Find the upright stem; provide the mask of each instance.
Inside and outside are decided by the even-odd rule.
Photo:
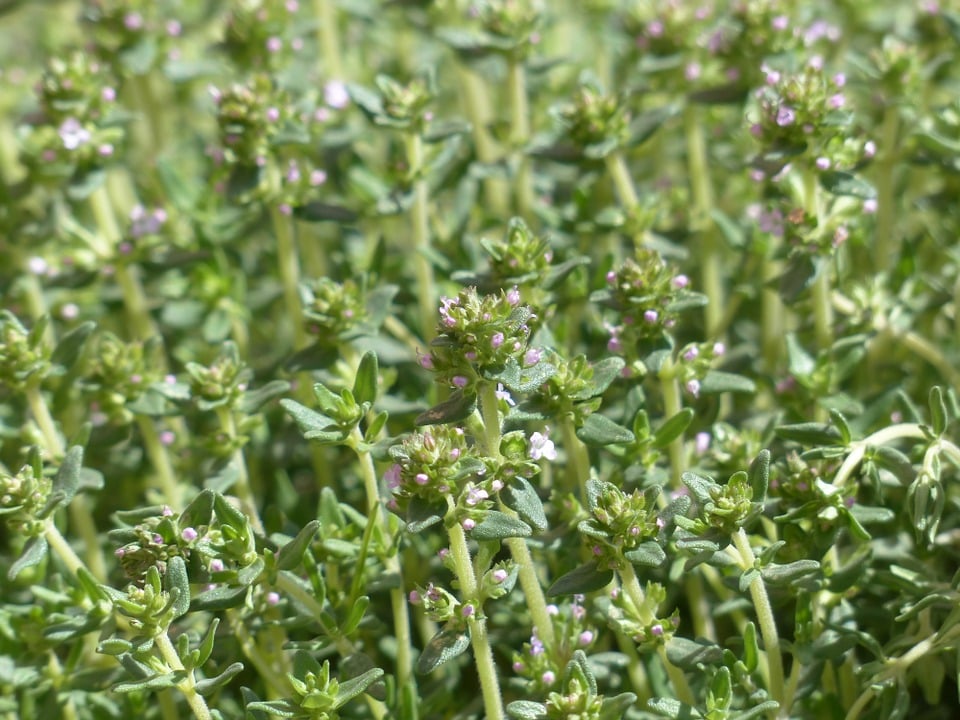
[[[183,695],[197,720],[212,720],[212,715],[203,697],[196,690],[196,682],[193,670],[189,670],[186,674],[185,678],[176,685]],[[155,644],[164,662],[174,671],[184,671],[185,668],[170,639],[165,631],[154,638]]]
[[[525,68],[522,57],[512,56],[508,60],[508,74],[507,81],[511,119],[511,142],[516,167],[515,184],[515,194],[518,214],[525,219],[530,219],[534,201],[534,195],[530,162],[523,149],[530,139],[530,127]]]
[[[691,229],[700,235],[701,243],[700,265],[703,290],[709,301],[704,308],[707,337],[716,337],[722,322],[724,303],[721,248],[716,237],[710,215],[713,208],[713,193],[705,138],[703,130],[703,117],[696,106],[688,104],[683,115],[687,149],[688,170],[693,200],[693,211],[691,215]]]
[[[590,463],[588,449],[576,435],[576,431],[572,417],[568,415],[562,420],[561,427],[564,445],[567,455],[567,476],[573,480],[568,484],[579,489],[581,503],[587,502],[586,484],[590,476]]]
[[[176,509],[180,509],[181,497],[180,487],[176,480],[169,454],[160,439],[152,419],[146,416],[139,415],[136,419],[148,455],[156,473],[158,482],[158,487],[168,505]]]
[[[889,270],[899,255],[899,240],[895,233],[896,202],[895,193],[895,168],[899,153],[898,137],[900,124],[900,115],[898,106],[891,102],[885,109],[881,128],[880,149],[881,155],[878,159],[876,176],[877,194],[877,220],[875,248],[872,254],[880,272]]]
[[[140,281],[139,270],[135,264],[120,261],[114,264],[114,276],[122,295],[129,322],[130,333],[133,339],[141,341],[160,334],[149,311],[147,298]],[[89,199],[90,205],[98,230],[96,252],[104,258],[116,257],[116,247],[123,236],[105,183],[92,192]]]
[[[504,713],[496,668],[486,626],[486,620],[479,607],[467,620],[470,630],[470,638],[480,683],[486,716],[486,720],[504,720]],[[454,523],[448,528],[451,555],[463,597],[472,599],[477,597],[477,584],[464,531],[459,523]]]
[[[429,208],[429,189],[425,177],[423,140],[419,133],[413,132],[406,135],[408,167],[413,179],[414,200],[411,211],[413,228],[413,245],[414,255],[412,259],[417,283],[416,292],[419,303],[421,336],[428,342],[432,339],[434,332],[434,321],[435,309],[433,268],[428,255],[430,245],[428,212]]]
[[[780,643],[774,615],[762,577],[758,575],[750,584],[750,592],[756,613],[766,654],[769,677],[770,698],[780,703],[780,717],[787,717],[789,708],[785,707],[784,676]],[[741,528],[731,536],[739,557],[740,568],[746,571],[755,568],[756,560],[745,531]]]
[[[604,161],[619,200],[625,212],[631,217],[637,212],[639,205],[639,199],[632,180],[625,156],[621,148],[616,148],[605,156]],[[649,239],[646,230],[633,236],[634,249],[648,244]],[[618,257],[617,247],[613,247],[614,258]]]
[[[68,507],[71,522],[84,542],[87,567],[98,580],[105,581],[107,576],[106,564],[100,545],[99,536],[87,498],[81,494],[77,494],[71,501]],[[37,384],[28,384],[25,389],[26,398],[32,414],[43,435],[48,454],[58,460],[63,457],[65,450],[46,402]],[[57,549],[58,554],[66,561],[72,572],[76,572],[77,567],[67,552],[70,548],[63,539],[51,521],[45,528],[45,536],[49,543]]]
[[[399,586],[391,589],[390,595],[394,626],[394,635],[396,639],[397,686],[401,687],[416,682],[413,672],[412,647],[412,638],[407,600],[404,594],[402,570],[397,553],[389,554],[384,553],[381,557],[386,574],[395,575],[399,580]],[[369,521],[374,523],[384,541],[391,539],[386,519],[386,510],[380,500],[380,492],[372,458],[369,452],[364,452],[358,449],[364,438],[356,426],[351,433],[350,444],[358,458],[367,498],[367,512]]]
[[[307,345],[309,341],[304,325],[299,291],[300,275],[300,265],[294,238],[291,218],[284,214],[276,203],[271,203],[269,212],[276,237],[278,266],[283,288],[284,301],[287,313],[292,323],[295,349],[301,349]]]
[[[237,478],[233,486],[233,490],[236,496],[240,501],[244,512],[250,521],[253,529],[259,534],[264,534],[263,525],[258,513],[256,500],[251,490],[248,476],[247,467],[242,448],[237,448],[234,454],[233,462],[237,470]],[[222,430],[227,437],[229,442],[235,442],[237,435],[237,431],[235,419],[231,410],[225,407],[218,407],[217,414]]]
[[[523,538],[509,538],[505,542],[518,566],[520,583],[535,627],[538,635],[545,644],[553,648],[555,640],[552,621],[548,612],[546,601],[529,548]],[[501,434],[495,384],[488,381],[481,383],[479,399],[485,434],[484,442],[486,454],[492,458],[499,458]]]
[[[784,318],[785,309],[779,294],[776,289],[767,285],[780,276],[783,270],[782,263],[773,257],[775,248],[771,247],[766,249],[761,268],[762,287],[761,294],[761,318],[762,354],[766,371],[771,374],[777,371],[784,342]],[[771,244],[775,241],[771,234]]]
[[[665,419],[672,418],[682,410],[682,401],[679,381],[676,375],[676,368],[672,360],[668,358],[661,367],[659,375],[663,397]],[[670,443],[668,447],[668,453],[670,461],[672,486],[677,489],[681,489],[681,477],[684,467],[684,460],[683,433]]]
[[[486,86],[482,78],[461,63],[456,64],[459,87],[466,114],[472,126],[472,133],[477,160],[484,165],[492,165],[498,160],[499,152],[496,144],[487,128],[490,118],[488,108],[491,106]],[[503,178],[487,176],[483,181],[484,197],[490,213],[493,217],[504,218],[509,214],[509,189]]]
[[[342,62],[336,4],[334,0],[314,0],[314,11],[319,23],[318,32],[318,39],[324,63],[324,69],[328,78],[339,80],[345,79]]]

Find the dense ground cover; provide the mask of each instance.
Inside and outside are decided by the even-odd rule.
[[[0,716],[5,719],[432,718],[954,718],[958,704],[960,494],[956,491],[959,325],[960,16],[951,2],[522,0],[324,0],[4,2],[0,4]]]

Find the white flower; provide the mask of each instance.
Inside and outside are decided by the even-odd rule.
[[[556,460],[557,454],[553,441],[549,440],[548,436],[538,432],[534,432],[529,439],[529,455],[531,459],[536,460],[543,458],[550,460]]]

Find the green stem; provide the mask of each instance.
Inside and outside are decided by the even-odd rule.
[[[185,678],[176,685],[183,695],[197,720],[212,720],[212,716],[203,697],[196,690],[196,683],[193,669],[185,673]],[[163,632],[154,638],[155,645],[159,651],[161,656],[172,671],[185,671],[184,666],[167,633]]]
[[[290,689],[289,684],[285,678],[273,668],[268,659],[264,657],[262,652],[254,639],[250,634],[245,621],[236,609],[227,610],[226,616],[232,631],[245,657],[250,661],[266,684],[269,694],[274,698],[280,698],[287,694]]]
[[[339,29],[337,19],[337,10],[334,0],[314,0],[314,12],[318,20],[318,41],[320,46],[324,64],[324,69],[328,78],[339,80],[345,79],[342,62],[342,56],[340,46]]]
[[[561,422],[561,428],[564,445],[567,455],[567,476],[570,489],[575,487],[579,489],[581,503],[585,503],[587,498],[586,484],[590,477],[590,466],[589,451],[582,441],[576,435],[576,430],[572,415],[568,414]]]
[[[780,704],[779,715],[786,718],[790,709],[785,705],[784,674],[780,643],[774,615],[762,577],[758,575],[750,584],[750,593],[757,616],[766,655],[769,680],[770,697]],[[748,571],[756,567],[756,559],[744,530],[741,528],[732,535],[732,541],[739,555],[739,563],[742,570]]]
[[[256,499],[251,491],[245,458],[242,447],[235,449],[233,461],[237,470],[237,478],[232,488],[250,522],[254,531],[259,534],[264,534],[264,528],[257,509]],[[229,442],[234,443],[237,438],[237,430],[234,416],[229,408],[222,406],[216,409],[222,432],[227,436]]]
[[[762,354],[766,371],[772,374],[776,372],[784,345],[785,319],[785,309],[779,293],[776,289],[767,285],[782,274],[783,270],[782,263],[772,257],[775,248],[769,248],[763,259],[761,273],[762,280],[761,301],[761,320]]]
[[[877,270],[882,272],[890,269],[899,255],[899,241],[895,233],[896,204],[895,191],[895,169],[899,154],[898,140],[900,121],[899,108],[894,102],[886,106],[881,128],[880,147],[881,155],[877,162],[876,182],[877,190],[877,215],[875,248],[872,254],[875,259]]]
[[[673,417],[682,411],[682,400],[679,381],[676,375],[676,367],[670,358],[663,363],[659,372],[663,397],[665,420]],[[678,489],[682,488],[681,477],[684,467],[684,455],[683,436],[682,434],[668,444],[668,452],[671,468],[671,477],[673,488]]]
[[[55,525],[51,515],[44,524],[44,536],[49,546],[65,565],[71,574],[76,575],[84,565],[80,559]]]
[[[269,211],[277,243],[277,262],[283,288],[284,302],[288,316],[292,324],[295,349],[303,349],[309,342],[303,320],[303,313],[299,291],[300,271],[299,260],[293,235],[291,219],[282,212],[278,204],[271,203]]]
[[[181,503],[181,496],[180,487],[176,480],[169,454],[160,439],[153,420],[147,416],[139,415],[136,419],[148,455],[156,473],[158,482],[158,487],[168,505],[179,511]]]
[[[497,162],[499,155],[499,150],[488,129],[491,118],[488,110],[491,106],[486,87],[482,78],[461,63],[456,64],[458,82],[465,111],[472,127],[472,133],[477,159],[481,164],[490,166]],[[490,213],[493,217],[504,218],[509,214],[509,189],[503,178],[490,176],[483,179],[484,196]]]
[[[420,331],[423,338],[429,342],[434,335],[435,297],[433,268],[428,255],[430,246],[429,217],[429,190],[425,175],[425,164],[423,140],[419,133],[407,133],[406,140],[407,161],[413,182],[414,199],[411,213],[414,255],[413,259],[420,313]]]
[[[122,295],[125,309],[128,317],[130,333],[134,340],[142,341],[160,334],[158,329],[149,311],[149,304],[139,276],[139,268],[134,264],[117,260],[114,264],[114,277]],[[89,200],[90,206],[98,231],[94,236],[96,245],[93,250],[103,258],[115,258],[117,247],[123,237],[110,196],[107,183],[103,183],[91,193]]]
[[[520,584],[527,602],[533,623],[541,640],[549,647],[554,647],[555,639],[553,624],[547,609],[547,604],[530,550],[523,538],[508,538],[505,543],[518,567]],[[495,460],[500,458],[501,430],[495,383],[486,381],[479,384],[479,401],[484,427],[484,449],[486,454]],[[506,508],[500,508],[509,513],[514,512]]]
[[[697,107],[691,104],[684,109],[684,123],[688,168],[693,204],[691,216],[691,229],[701,237],[701,250],[699,259],[703,291],[709,300],[704,309],[707,337],[716,338],[722,325],[723,313],[725,302],[722,272],[723,264],[721,249],[714,231],[711,215],[714,203],[706,143],[703,128],[703,118]]]
[[[84,542],[87,567],[97,580],[105,581],[107,576],[106,563],[100,546],[99,537],[87,498],[81,494],[77,494],[67,506],[71,522]],[[43,435],[48,455],[58,460],[63,457],[65,450],[46,402],[38,386],[32,383],[26,386],[25,394],[33,416]],[[49,528],[57,529],[51,524],[44,529],[49,543],[51,539]]]
[[[404,594],[402,569],[396,552],[390,553],[385,552],[381,556],[385,572],[398,578],[399,586],[390,590],[391,605],[394,622],[393,632],[396,642],[397,686],[401,687],[416,682],[413,672],[412,637],[407,599]],[[354,451],[359,461],[367,500],[367,514],[370,522],[375,524],[384,545],[393,546],[385,509],[380,500],[380,491],[372,458],[369,452],[363,452],[359,448],[364,439],[358,427],[353,428],[349,445]]]
[[[533,181],[530,162],[524,149],[531,137],[525,68],[522,56],[511,56],[508,60],[507,86],[511,118],[511,126],[510,137],[516,169],[514,192],[515,192],[517,214],[526,219],[530,219],[534,203]]]
[[[624,562],[617,572],[620,576],[623,588],[628,594],[639,614],[640,621],[646,625],[652,623],[656,618],[648,604],[633,567],[629,562]],[[667,656],[665,645],[660,644],[657,649],[658,654],[670,680],[677,698],[682,702],[691,706],[696,706],[696,700],[682,670],[673,664]]]
[[[486,621],[480,608],[475,608],[475,612],[467,619],[470,631],[470,639],[479,678],[486,716],[486,720],[504,720],[504,713],[496,668],[487,632]],[[453,523],[448,528],[451,556],[462,595],[468,601],[475,601],[478,589],[465,534],[459,523]]]
[[[877,447],[901,439],[910,439],[923,440],[927,437],[921,425],[913,423],[903,423],[889,426],[872,434],[863,440],[853,443],[851,451],[844,460],[833,479],[832,484],[836,487],[842,487],[850,477],[863,458],[867,449],[871,447]]]

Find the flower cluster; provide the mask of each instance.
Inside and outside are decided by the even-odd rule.
[[[610,596],[611,603],[608,612],[608,622],[619,631],[630,637],[639,645],[641,650],[649,650],[666,645],[673,636],[680,624],[679,610],[674,610],[668,617],[656,617],[655,610],[667,599],[666,589],[658,583],[647,583],[643,597],[643,607],[638,607],[629,594],[621,589],[614,590]]]
[[[38,475],[34,466],[26,463],[15,475],[11,475],[0,469],[0,514],[4,519],[8,528],[15,534],[25,537],[33,537],[42,533],[42,520],[38,519],[51,494],[52,484],[51,479],[42,473]]]
[[[179,36],[182,31],[179,21],[171,19],[164,21],[159,12],[162,4],[145,0],[88,0],[84,5],[83,19],[88,34],[97,53],[104,62],[111,63],[118,74],[145,74],[158,59],[163,57],[169,39]]]
[[[440,309],[441,318],[430,354],[421,357],[421,366],[434,371],[437,380],[461,389],[472,389],[480,378],[503,369],[511,360],[523,367],[530,367],[539,363],[542,357],[542,350],[528,347],[531,330],[529,323],[536,318],[528,306],[520,304],[520,293],[516,287],[499,294],[480,296],[475,288],[471,287],[461,291],[455,298],[443,297]]]
[[[545,276],[553,259],[553,253],[548,242],[543,238],[534,234],[521,218],[513,218],[509,223],[505,239],[499,240],[485,240],[480,241],[488,254],[491,268],[491,280],[501,287],[527,285],[538,286]]]
[[[43,325],[39,323],[30,331],[22,325],[18,318],[7,310],[0,310],[0,383],[12,389],[22,389],[27,383],[45,375],[49,369],[49,352],[42,342]]]
[[[685,297],[690,281],[686,275],[676,274],[656,251],[646,248],[638,248],[634,259],[627,259],[619,268],[609,271],[606,277],[609,288],[609,300],[620,315],[620,324],[607,326],[609,334],[608,348],[611,352],[631,358],[638,352],[638,345],[658,340],[676,324],[678,302]]]
[[[113,120],[112,115],[116,99],[116,89],[105,66],[84,53],[74,52],[66,58],[55,58],[50,61],[37,88],[40,113],[38,120],[26,130],[23,144],[22,160],[39,181],[69,178],[78,170],[88,170],[102,165],[115,154],[124,137],[124,132],[120,123]]]
[[[274,87],[273,81],[266,75],[255,75],[245,84],[234,84],[222,90],[214,88],[211,92],[217,107],[217,120],[223,152],[223,158],[227,165],[238,165],[248,167],[261,167],[267,164],[273,138],[280,130],[283,121],[292,116],[286,97]]]
[[[389,451],[394,463],[385,474],[386,483],[398,503],[416,497],[431,502],[444,501],[448,498],[459,499],[462,490],[468,489],[463,498],[465,504],[475,507],[485,502],[494,490],[485,482],[469,483],[485,472],[485,467],[468,444],[463,428],[442,425],[408,435],[400,445],[393,446]]]
[[[558,106],[554,112],[569,139],[588,153],[601,156],[611,149],[627,141],[631,116],[622,96],[604,94],[600,88],[591,84],[583,84],[576,90],[572,101]]]
[[[307,321],[310,332],[324,339],[340,338],[366,320],[367,313],[361,287],[349,278],[341,283],[325,277],[307,281],[299,286],[304,316]]]
[[[189,376],[191,395],[203,411],[223,406],[232,407],[242,398],[247,389],[252,372],[240,359],[236,344],[229,342],[224,344],[220,354],[208,367],[194,362],[187,363],[185,368]]]
[[[550,605],[547,607],[556,640],[556,647],[546,647],[540,638],[535,627],[529,641],[523,644],[522,651],[515,652],[512,659],[512,667],[515,673],[526,681],[525,689],[533,696],[543,694],[553,688],[559,679],[564,666],[577,650],[588,650],[593,644],[596,637],[596,629],[590,625],[583,595],[575,594],[565,606]]]
[[[300,9],[298,0],[255,0],[251,2],[236,3],[231,6],[231,12],[226,21],[223,46],[231,60],[240,68],[257,71],[274,70],[282,66],[291,53],[297,52],[304,47],[303,37],[290,37],[290,28],[295,25],[291,21]]]
[[[138,342],[126,343],[110,333],[103,333],[99,337],[83,387],[91,399],[91,405],[112,424],[125,425],[132,421],[133,413],[126,407],[129,403],[142,396],[153,383],[161,379],[159,352],[163,350],[155,343],[148,346]]]
[[[174,555],[189,560],[191,549],[206,531],[206,527],[195,528],[190,526],[180,527],[179,517],[167,505],[142,509],[135,514],[122,515],[121,519],[133,522],[110,532],[111,540],[118,546],[114,554],[125,574],[131,580],[137,582],[143,579],[149,568],[154,567],[163,574],[166,570],[167,563]]]
[[[719,341],[713,343],[689,344],[678,352],[679,365],[678,370],[678,376],[684,387],[689,393],[695,397],[699,395],[702,380],[710,369],[713,361],[725,355],[725,345]]]
[[[579,523],[578,529],[591,545],[591,552],[599,567],[614,569],[621,567],[626,553],[658,535],[664,526],[663,520],[658,517],[655,499],[660,489],[655,487],[645,491],[635,490],[629,495],[611,482],[589,481],[588,486],[590,517]]]
[[[755,172],[759,180],[759,173],[768,173],[780,178],[789,159],[791,163],[802,162],[805,167],[819,172],[853,168],[872,157],[877,149],[872,142],[861,138],[847,127],[850,121],[849,102],[845,89],[847,82],[845,74],[840,72],[829,75],[825,72],[822,58],[815,56],[798,72],[792,73],[764,64],[765,83],[752,94],[755,106],[747,111],[750,132],[758,141],[766,154],[762,158],[777,157],[778,168],[767,167],[766,159]]]
[[[512,54],[521,59],[529,52],[530,47],[538,42],[539,38],[537,31],[542,19],[543,10],[541,2],[518,2],[514,0],[482,0],[472,12],[476,13],[484,30],[502,43]]]

